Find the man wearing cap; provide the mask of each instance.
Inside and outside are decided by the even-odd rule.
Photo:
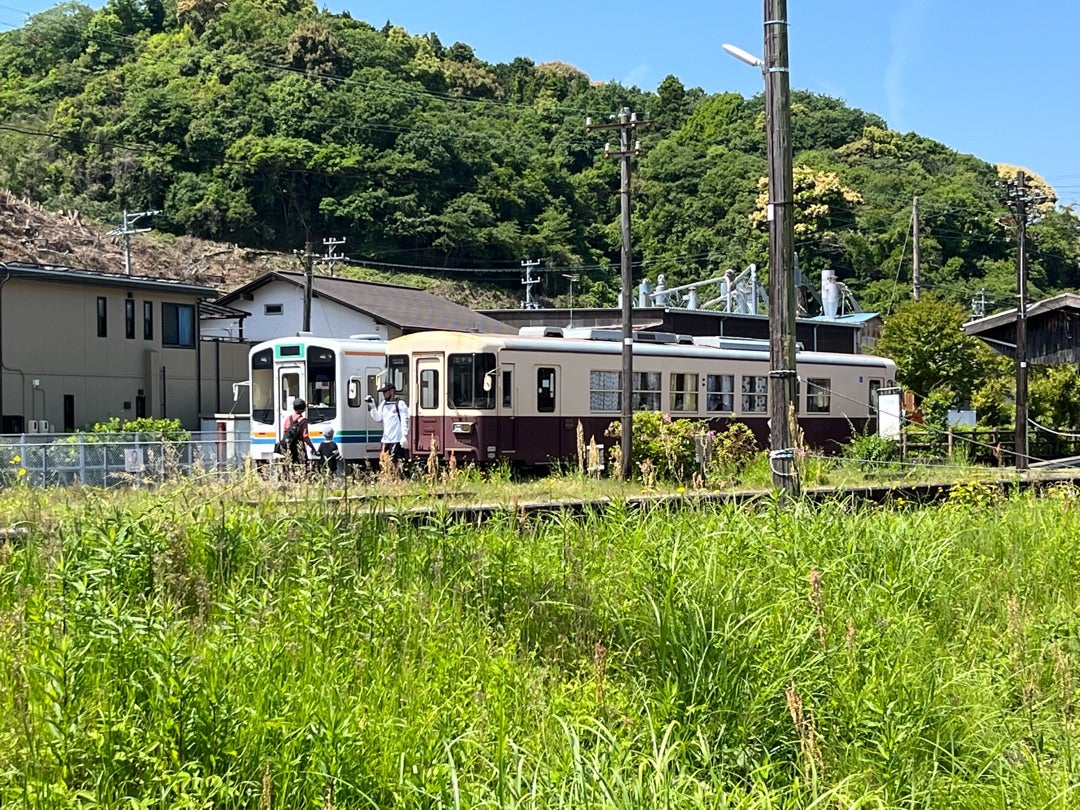
[[[373,398],[368,397],[369,410],[374,421],[383,423],[382,451],[394,464],[400,470],[407,456],[409,417],[408,405],[396,397],[396,386],[389,382],[379,389],[383,397],[383,402],[377,406]]]

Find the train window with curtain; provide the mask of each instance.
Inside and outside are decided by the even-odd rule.
[[[767,402],[767,376],[744,375],[741,380],[741,410],[746,413],[766,413],[768,409]]]
[[[826,378],[808,378],[807,383],[807,413],[826,413],[830,412],[831,388],[831,380]]]
[[[619,412],[620,408],[621,382],[621,372],[591,370],[590,375],[589,406],[591,412]]]
[[[419,373],[419,405],[421,409],[428,410],[438,409],[439,405],[439,374],[438,369],[432,368],[422,368]]]
[[[708,374],[706,378],[706,411],[714,413],[733,413],[735,409],[734,391],[735,383],[735,377],[731,374]]]
[[[696,412],[698,408],[698,374],[689,373],[673,372],[670,377],[670,412]]]
[[[451,354],[448,359],[448,371],[450,375],[450,405],[457,408],[493,409],[495,405],[495,387],[494,383],[495,357],[493,353],[478,353],[474,354]]]
[[[541,413],[553,413],[556,409],[556,369],[551,367],[537,367],[537,411]]]
[[[633,410],[650,410],[657,411],[661,410],[661,372],[633,372]]]

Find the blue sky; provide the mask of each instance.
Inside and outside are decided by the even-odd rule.
[[[792,86],[841,98],[848,104],[882,116],[893,130],[912,131],[988,161],[1019,166],[1044,177],[1065,204],[1080,204],[1080,78],[1075,58],[1080,20],[1080,1],[1044,0],[1032,6],[1002,0],[788,0]],[[749,96],[762,90],[761,74],[726,55],[719,46],[728,41],[760,55],[763,41],[763,0],[529,0],[323,0],[331,11],[345,11],[378,27],[389,20],[413,33],[435,32],[444,45],[467,42],[485,62],[505,62],[522,55],[538,62],[568,61],[595,80],[614,80],[653,91],[667,74],[711,93],[733,91]],[[0,0],[0,30],[20,25],[26,15],[55,5],[43,0]]]

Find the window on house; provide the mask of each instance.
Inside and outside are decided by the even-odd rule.
[[[144,340],[153,340],[154,335],[153,314],[153,303],[150,301],[143,301],[143,334]]]
[[[744,375],[741,380],[741,410],[746,413],[767,413],[767,384],[768,378],[764,376]]]
[[[708,412],[719,413],[731,413],[735,412],[734,395],[734,374],[708,374],[706,381],[706,391],[707,395],[706,408]]]
[[[107,337],[107,299],[104,297],[97,297],[97,337]]]
[[[672,413],[679,412],[696,412],[698,408],[698,374],[672,372],[670,380],[670,409]]]
[[[136,334],[135,315],[135,301],[132,299],[125,299],[125,338],[133,340]]]
[[[807,383],[807,413],[826,413],[830,412],[831,388],[831,380],[826,378],[808,378]]]
[[[162,303],[162,343],[163,347],[186,348],[195,348],[195,309],[194,305]]]
[[[276,304],[268,304],[264,305],[264,314],[267,316],[278,316],[283,314],[283,304],[278,303]]]

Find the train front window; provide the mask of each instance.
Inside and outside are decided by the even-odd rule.
[[[388,357],[385,382],[393,383],[397,390],[397,397],[407,402],[409,398],[409,387],[410,383],[409,372],[409,359],[407,355],[392,355]]]
[[[337,406],[336,387],[336,354],[333,350],[323,347],[309,346],[307,352],[307,389],[308,417],[311,422],[320,422],[332,420],[336,415]]]
[[[494,373],[495,367],[495,355],[491,353],[477,353],[473,354],[450,354],[448,360],[450,379],[450,406],[457,408],[494,409],[496,399]]]
[[[251,358],[250,381],[251,418],[253,422],[264,424],[273,424],[275,420],[274,391],[273,350],[268,348],[254,353]]]
[[[290,370],[288,371],[283,371],[280,376],[280,395],[279,410],[292,412],[293,405],[293,401],[302,395],[300,388],[300,377],[299,372]]]

